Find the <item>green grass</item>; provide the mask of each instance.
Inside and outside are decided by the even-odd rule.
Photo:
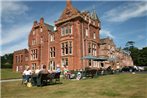
[[[17,78],[21,78],[22,77],[21,73],[17,72],[13,72],[12,69],[2,69],[0,70],[1,72],[1,79],[6,79]]]
[[[101,76],[97,78],[92,79],[80,80],[81,81],[73,80],[61,80],[62,84],[52,85],[50,85],[42,87],[33,87],[29,88],[25,86],[21,85],[21,81],[13,82],[8,82],[2,83],[1,88],[2,88],[1,95],[2,93],[2,98],[147,98],[147,74],[119,74],[115,75],[111,75]]]

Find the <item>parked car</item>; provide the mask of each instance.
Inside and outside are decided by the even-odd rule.
[[[137,71],[136,67],[135,69],[134,66],[126,66],[121,69],[122,72],[132,72]]]

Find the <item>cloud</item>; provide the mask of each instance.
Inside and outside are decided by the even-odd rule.
[[[100,36],[105,37],[109,37],[114,39],[116,37],[113,35],[112,34],[110,31],[106,30],[105,31],[104,29],[100,31]]]
[[[107,11],[104,17],[107,21],[114,22],[123,22],[128,20],[132,18],[138,17],[147,16],[147,2],[128,2],[126,5],[126,3],[121,5],[118,7],[108,11],[108,13]]]
[[[15,25],[9,29],[8,28],[3,30],[2,31],[2,43],[1,41],[0,45],[5,45],[13,42],[14,41],[21,39],[25,37],[28,37],[28,35],[31,29],[32,25],[32,23],[26,23],[28,24],[16,25]]]
[[[19,17],[21,15],[25,15],[28,10],[29,10],[28,6],[27,6],[21,2],[16,1],[18,2],[14,1],[2,1],[2,5],[1,9],[2,13],[2,17],[3,21],[8,22],[13,22],[15,18]]]
[[[2,30],[2,36],[0,44],[2,49],[0,55],[3,55],[7,53],[11,53],[15,51],[16,49],[20,49],[27,48],[28,36],[30,32],[32,25],[32,23],[26,23],[28,24],[23,25],[25,24],[19,25],[14,25],[12,28],[8,29],[8,28],[4,30]]]

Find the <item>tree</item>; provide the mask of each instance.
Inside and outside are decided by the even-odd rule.
[[[130,54],[133,60],[135,66],[136,65],[143,66],[147,66],[147,47],[142,48],[144,49],[139,49],[133,45],[136,43],[133,41],[128,41],[125,46],[124,50],[129,51],[132,53]]]
[[[1,67],[4,68],[12,68],[13,60],[13,53],[9,54],[5,54],[4,56],[1,56]]]
[[[133,41],[128,41],[126,44],[124,49],[127,50],[132,49],[130,48],[134,48],[134,46],[135,42]]]
[[[140,66],[147,66],[147,47],[145,47],[139,51],[139,56],[138,61]]]

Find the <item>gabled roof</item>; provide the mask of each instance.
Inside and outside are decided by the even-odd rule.
[[[62,13],[59,19],[59,21],[62,20],[66,19],[74,15],[78,15],[76,14],[80,13],[80,11],[73,7],[70,0],[67,0],[66,7]]]

